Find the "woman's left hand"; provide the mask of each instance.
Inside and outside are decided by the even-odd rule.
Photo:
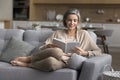
[[[76,46],[73,50],[75,50],[73,51],[79,55],[86,56],[88,56],[89,53],[87,53],[89,52],[82,49],[81,48]]]

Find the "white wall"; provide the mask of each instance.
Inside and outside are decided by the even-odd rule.
[[[0,0],[0,20],[12,20],[12,15],[13,9],[12,8],[13,4],[13,0]]]
[[[112,29],[113,31],[113,32],[112,36],[108,38],[109,42],[110,42],[109,46],[114,47],[120,47],[120,24],[103,24],[105,29]]]
[[[0,21],[0,29],[4,29],[4,22],[2,21]]]

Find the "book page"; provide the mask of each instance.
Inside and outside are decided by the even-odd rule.
[[[57,45],[57,46],[63,50],[63,52],[68,53],[74,53],[73,50],[74,47],[76,46],[80,46],[80,43],[78,42],[70,42],[66,43],[59,39],[54,38],[53,41],[53,43]]]
[[[80,46],[80,43],[78,42],[70,42],[66,44],[66,48],[67,48],[65,52],[66,53],[74,53],[73,48],[76,46]]]
[[[59,39],[54,38],[53,41],[53,43],[57,45],[57,46],[63,50],[64,53],[66,50],[65,51],[66,47],[66,43]]]

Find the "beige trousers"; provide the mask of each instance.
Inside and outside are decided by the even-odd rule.
[[[61,56],[62,56],[66,53],[62,53],[64,52],[60,49],[58,48],[48,48],[41,51],[38,51],[37,54],[33,55],[32,58],[31,62],[30,67],[41,70],[42,71],[52,71],[62,68],[63,68],[67,65],[61,60]]]

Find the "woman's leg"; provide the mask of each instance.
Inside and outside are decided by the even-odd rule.
[[[24,57],[18,57],[13,60],[10,62],[13,66],[17,66],[28,67],[28,66],[31,61],[31,56],[28,56]]]
[[[32,61],[34,62],[35,61],[39,61],[49,57],[54,57],[59,60],[61,60],[61,57],[66,54],[64,53],[63,52],[60,48],[47,48],[47,49],[40,51],[36,54],[32,56]]]
[[[31,61],[31,56],[24,56],[22,57],[16,57],[14,60],[23,62],[28,63]]]
[[[34,62],[29,65],[30,67],[41,70],[42,71],[53,71],[59,69],[60,69],[66,66],[66,64],[60,60],[55,59],[57,58],[51,57],[47,57],[49,58],[43,59],[44,60]]]
[[[22,62],[13,60],[12,62],[11,60],[11,64],[14,66],[18,66],[25,67],[29,67],[29,63]]]

